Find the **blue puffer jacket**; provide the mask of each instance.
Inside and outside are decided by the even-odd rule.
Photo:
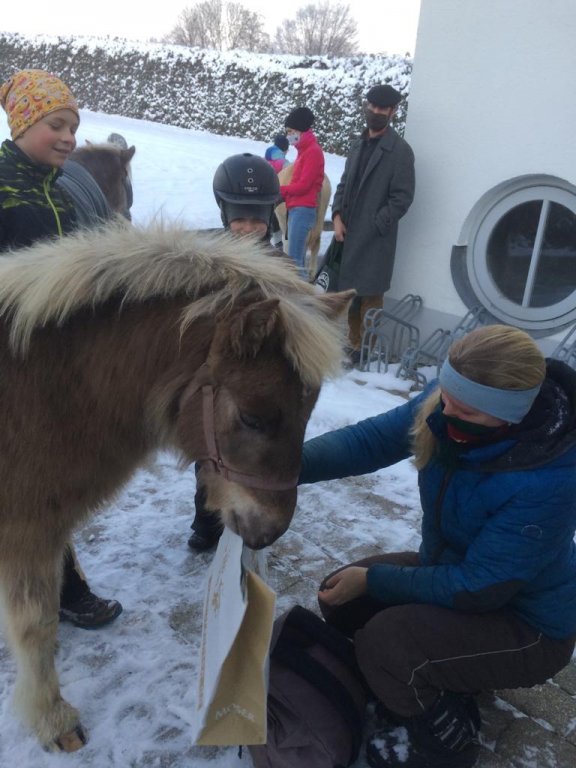
[[[432,603],[463,611],[482,612],[497,610],[505,606],[549,637],[562,639],[576,635],[576,547],[574,541],[576,526],[576,372],[563,363],[549,360],[547,378],[532,409],[522,423],[510,431],[505,440],[461,451],[456,461],[446,462],[440,455],[419,472],[419,487],[423,513],[422,526],[421,567],[413,568],[378,564],[368,570],[368,592],[387,604]],[[409,434],[416,412],[430,390],[391,411],[305,442],[300,483],[306,483],[368,473],[395,463],[412,455]],[[429,416],[428,424],[442,446],[449,444],[440,410]]]

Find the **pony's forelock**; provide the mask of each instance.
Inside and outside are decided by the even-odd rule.
[[[140,302],[156,297],[189,296],[190,302],[182,316],[182,331],[198,317],[224,312],[245,292],[256,289],[264,298],[278,298],[285,327],[285,353],[305,383],[317,387],[324,377],[337,372],[340,362],[342,341],[336,324],[324,315],[312,288],[299,277],[296,269],[287,259],[271,256],[268,249],[252,237],[240,238],[224,233],[215,234],[187,231],[182,226],[157,222],[141,229],[119,221],[99,230],[85,230],[66,237],[4,254],[0,261],[0,313],[11,320],[11,342],[17,353],[26,354],[34,330],[50,323],[63,324],[80,309],[100,305],[115,296],[125,303]]]

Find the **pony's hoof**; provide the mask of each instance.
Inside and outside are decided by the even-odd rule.
[[[87,742],[88,738],[86,732],[82,726],[78,725],[73,730],[66,733],[55,739],[54,743],[57,751],[68,752],[73,752],[82,748]]]

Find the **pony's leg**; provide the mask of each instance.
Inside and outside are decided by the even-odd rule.
[[[308,265],[309,273],[311,280],[315,277],[317,270],[317,259],[320,247],[320,236],[316,230],[313,230],[310,234],[308,246],[310,250],[309,264]]]
[[[29,556],[25,561],[12,559],[1,563],[2,602],[5,612],[7,636],[18,666],[18,672],[14,697],[17,709],[22,719],[35,733],[43,746],[49,750],[75,751],[86,743],[86,736],[80,723],[78,712],[61,697],[54,659],[58,622],[58,613],[62,555],[59,551],[57,556],[50,559]]]

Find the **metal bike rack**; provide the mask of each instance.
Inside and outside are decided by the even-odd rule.
[[[414,346],[406,350],[402,357],[397,376],[401,378],[415,380],[414,389],[423,389],[428,383],[427,377],[417,369],[427,366],[435,366],[437,375],[442,364],[453,341],[463,336],[475,328],[489,321],[489,315],[483,307],[474,307],[467,313],[452,330],[437,329],[419,346]]]
[[[381,371],[382,362],[386,373],[391,362],[399,360],[406,349],[419,344],[419,329],[410,322],[421,309],[423,302],[420,296],[409,294],[401,299],[390,311],[382,309],[372,309],[367,312],[364,318],[364,329],[361,348],[360,370],[369,371],[372,362],[377,362],[377,372]]]
[[[576,370],[576,323],[567,333],[552,353],[551,357],[564,362]]]

